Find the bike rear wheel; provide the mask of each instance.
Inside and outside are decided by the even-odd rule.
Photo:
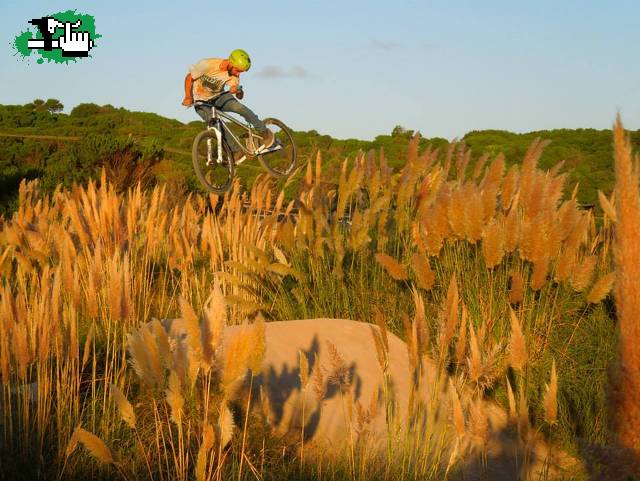
[[[263,167],[268,171],[270,175],[276,178],[282,178],[287,176],[292,173],[295,167],[297,154],[294,139],[289,128],[282,122],[274,118],[269,118],[264,120],[265,125],[274,133],[275,140],[273,146],[264,153],[259,155],[258,158]]]
[[[192,158],[194,169],[199,180],[204,187],[209,191],[219,194],[223,194],[231,187],[235,171],[235,166],[232,152],[228,147],[225,142],[222,142],[221,151],[218,151],[219,145],[216,133],[212,130],[206,130],[199,133],[194,140],[192,151]],[[219,153],[220,153],[221,163],[219,160]]]

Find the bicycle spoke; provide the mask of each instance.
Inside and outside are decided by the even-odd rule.
[[[286,130],[284,125],[274,119],[267,119],[265,122],[267,126],[274,134],[275,140],[273,145],[260,154],[260,159],[262,163],[273,176],[282,177],[290,174],[295,163],[296,153],[295,145],[290,133]]]
[[[198,135],[195,140],[192,155],[193,164],[199,179],[207,190],[220,193],[226,191],[231,184],[233,173],[233,165],[229,165],[229,155],[226,149],[220,148],[216,137],[214,131],[207,131]]]

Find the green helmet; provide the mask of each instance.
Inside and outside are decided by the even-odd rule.
[[[228,59],[232,67],[236,68],[242,71],[248,71],[251,65],[251,61],[247,52],[241,49],[237,49],[232,51]]]

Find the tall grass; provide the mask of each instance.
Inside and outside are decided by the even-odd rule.
[[[636,455],[636,462],[640,456],[640,345],[640,284],[638,280],[640,269],[638,262],[640,258],[640,247],[638,243],[640,236],[640,203],[638,161],[638,155],[633,158],[631,148],[619,116],[614,127],[616,180],[615,191],[616,195],[614,256],[616,265],[615,293],[619,327],[618,364],[614,381],[614,395],[612,399],[613,422],[620,444]]]
[[[578,208],[575,189],[565,195],[565,175],[557,167],[546,173],[536,167],[545,142],[534,142],[521,164],[506,169],[503,156],[471,169],[468,165],[469,152],[461,146],[448,152],[443,164],[438,163],[438,153],[429,150],[418,154],[414,140],[404,170],[395,176],[381,181],[385,168],[383,155],[377,164],[374,152],[355,159],[351,173],[345,167],[337,191],[331,191],[309,176],[300,196],[306,205],[294,230],[281,229],[275,239],[296,274],[279,279],[262,276],[267,304],[273,304],[276,319],[326,316],[373,320],[376,306],[383,311],[393,332],[402,334],[402,311],[412,314],[411,287],[417,288],[424,294],[428,332],[436,333],[443,317],[439,307],[445,298],[450,279],[455,277],[480,349],[491,361],[505,352],[510,340],[512,308],[520,320],[530,359],[520,379],[499,363],[493,376],[501,381],[490,385],[492,396],[506,401],[505,373],[517,384],[521,382],[531,406],[531,417],[543,424],[545,383],[554,358],[564,360],[558,364],[558,378],[567,380],[559,391],[559,422],[553,434],[570,446],[576,436],[603,441],[606,437],[606,368],[613,355],[613,323],[606,307],[600,302],[608,299],[612,267],[608,252],[612,224],[597,229],[593,213]],[[339,221],[347,205],[351,210],[351,225],[343,230]],[[447,164],[454,154],[458,158],[455,176]],[[330,212],[331,201],[337,205],[336,212]]]
[[[543,172],[536,165],[546,143],[534,142],[520,165],[483,156],[473,165],[471,152],[460,143],[441,155],[437,150],[418,151],[418,138],[413,139],[405,167],[393,174],[382,153],[369,152],[343,164],[336,188],[322,181],[321,155],[309,163],[294,200],[288,203],[270,180],[261,177],[247,193],[236,184],[225,196],[170,198],[162,186],[146,192],[139,187],[119,195],[107,180],[41,195],[37,182],[22,183],[18,211],[0,225],[0,368],[1,384],[0,453],[14,462],[0,468],[16,479],[47,478],[205,479],[305,477],[435,479],[460,473],[464,453],[470,452],[483,462],[489,461],[492,401],[510,407],[521,453],[528,453],[535,437],[543,434],[572,452],[577,437],[600,443],[607,440],[606,367],[614,354],[614,327],[606,306],[613,276],[610,255],[612,216],[598,227],[591,212],[581,210],[558,168]],[[367,462],[366,451],[355,447],[344,460],[330,464],[303,462],[299,453],[271,438],[249,408],[232,441],[232,451],[223,450],[234,424],[226,407],[239,386],[240,372],[259,367],[260,312],[268,319],[324,317],[348,318],[379,323],[407,341],[414,369],[427,357],[438,367],[440,394],[420,409],[433,427],[388,448],[386,461]],[[222,352],[220,346],[224,323],[239,324],[246,318],[257,319]],[[320,396],[328,381],[318,369],[309,374],[308,385]],[[354,422],[363,431],[372,410],[354,405]],[[155,319],[180,318],[180,338]],[[620,198],[616,199],[616,227],[628,225]],[[384,364],[383,338],[377,343]],[[451,408],[444,418],[436,407]]]

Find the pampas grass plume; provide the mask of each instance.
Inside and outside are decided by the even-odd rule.
[[[419,287],[425,290],[430,290],[433,286],[435,282],[435,274],[431,268],[428,258],[415,252],[412,257],[412,267],[416,277],[418,287]]]
[[[92,324],[87,335],[83,349],[82,368],[83,370],[87,363],[90,355],[94,332],[94,325]]]
[[[465,423],[464,416],[462,408],[458,394],[455,386],[451,378],[449,380],[451,396],[453,415],[453,423],[458,437],[461,437],[465,435]]]
[[[110,450],[102,440],[95,435],[79,427],[78,426],[74,434],[77,434],[78,441],[84,445],[84,446],[95,459],[107,464],[113,464],[115,461],[113,456]]]
[[[512,367],[517,370],[522,370],[527,361],[527,356],[526,343],[520,323],[514,311],[510,307],[511,331],[511,336],[509,346],[509,362]]]
[[[456,342],[456,348],[455,350],[456,360],[459,364],[463,364],[466,354],[467,334],[468,316],[466,304],[462,304],[462,316],[459,328],[458,338]]]
[[[77,447],[79,441],[78,434],[78,430],[81,426],[77,426],[69,440],[69,441],[65,450],[65,457],[69,457],[75,450]]]
[[[512,206],[505,220],[505,244],[504,244],[506,252],[514,252],[520,243],[521,231],[521,222],[517,207]]]
[[[199,362],[202,358],[202,346],[200,325],[197,317],[191,306],[182,295],[179,299],[179,303],[181,315],[183,321],[183,325],[187,335],[187,341],[190,351],[189,353],[194,362]]]
[[[510,167],[510,168],[504,180],[502,188],[501,197],[501,201],[502,207],[505,211],[510,207],[516,193],[518,185],[519,175],[518,166],[515,164]]]
[[[301,384],[301,388],[304,389],[309,381],[309,367],[308,360],[304,351],[300,349],[298,350],[299,368],[300,372],[299,377]]]
[[[614,131],[614,141],[616,184],[616,208],[617,222],[615,226],[615,240],[613,248],[616,270],[615,294],[619,332],[618,354],[619,354],[618,368],[614,378],[613,400],[611,410],[614,426],[621,444],[634,452],[635,456],[640,455],[640,351],[639,347],[640,331],[640,267],[640,195],[638,181],[638,156],[634,168],[630,143],[618,114]]]
[[[127,339],[128,349],[130,356],[130,362],[139,378],[148,385],[152,385],[154,378],[152,374],[151,374],[142,333],[140,329],[128,334]]]
[[[126,397],[118,387],[114,384],[110,384],[111,393],[114,399],[120,413],[122,420],[126,423],[134,430],[136,426],[136,418],[135,413],[131,404]]]
[[[579,292],[584,290],[590,283],[593,276],[593,272],[597,261],[597,257],[592,255],[593,256],[587,256],[580,264],[576,266],[571,274],[570,281],[571,284],[574,289]]]
[[[549,260],[546,256],[539,259],[534,263],[533,273],[532,273],[530,285],[533,290],[538,291],[544,286],[546,281],[548,272],[549,264]]]
[[[379,252],[375,254],[375,259],[386,271],[394,280],[402,281],[408,279],[407,273],[400,263],[390,256],[384,253]]]
[[[196,465],[196,481],[204,481],[206,472],[207,456],[214,443],[214,428],[208,423],[206,423],[203,430],[203,439],[198,451]]]
[[[426,319],[424,301],[421,294],[412,285],[411,289],[415,307],[415,313],[413,322],[417,347],[419,354],[424,356],[428,352],[430,336],[429,333],[429,328]]]
[[[313,388],[318,403],[320,403],[324,400],[326,393],[326,386],[324,377],[320,363],[320,359],[316,353],[315,360],[313,370],[312,372]]]
[[[266,329],[264,317],[259,313],[255,321],[251,326],[249,337],[250,337],[249,341],[253,347],[250,353],[247,363],[247,367],[255,374],[260,372],[266,349],[266,344],[265,331]]]
[[[259,337],[254,335],[254,328],[244,323],[236,332],[227,344],[224,359],[222,378],[222,386],[227,398],[232,398],[241,381],[244,377],[249,366],[248,365],[253,354],[254,346],[252,342]]]
[[[470,405],[469,413],[470,417],[471,431],[473,435],[480,444],[484,446],[487,441],[489,422],[483,402],[480,398],[476,398]]]
[[[370,327],[374,342],[378,362],[381,369],[386,372],[388,365],[388,340],[384,315],[376,305],[374,311],[374,316],[377,326],[371,325]]]
[[[614,223],[617,222],[617,216],[615,206],[602,192],[598,190],[598,197],[600,205],[603,211]]]
[[[486,265],[489,270],[501,263],[504,254],[505,238],[504,228],[500,219],[492,219],[488,225],[484,228],[482,236],[482,250]]]
[[[574,270],[577,263],[577,249],[570,247],[565,247],[565,248],[559,258],[556,266],[554,278],[557,282],[561,282],[566,281],[570,278],[571,274]]]
[[[171,419],[176,425],[180,425],[182,420],[182,414],[184,403],[184,399],[181,392],[181,385],[180,380],[176,372],[172,370],[170,373],[169,380],[168,389],[165,390],[166,399],[171,409]]]
[[[514,305],[521,303],[523,301],[524,293],[524,280],[522,274],[518,271],[512,272],[510,277],[511,281],[511,286],[509,292],[509,302]]]
[[[591,289],[587,297],[587,302],[591,304],[596,304],[600,302],[608,295],[612,288],[616,275],[614,271],[601,277],[594,285]]]
[[[203,360],[210,368],[214,361],[215,354],[221,343],[224,329],[227,321],[227,306],[220,285],[216,281],[212,295],[203,310],[202,337],[202,346]]]
[[[338,350],[336,345],[327,340],[326,341],[330,364],[332,369],[331,373],[328,377],[328,382],[334,384],[344,393],[346,393],[351,385],[351,376],[345,360]]]

